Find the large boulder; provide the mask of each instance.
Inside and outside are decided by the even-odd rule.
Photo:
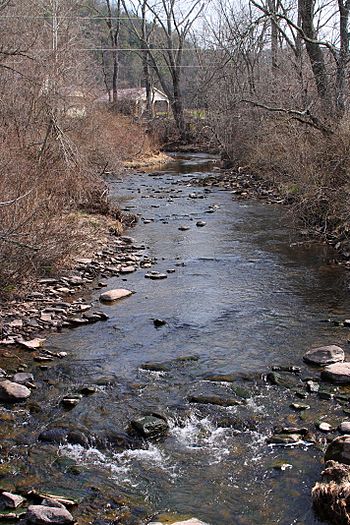
[[[350,362],[346,362],[342,363],[336,363],[325,367],[321,374],[322,379],[338,384],[350,384]]]
[[[28,522],[36,525],[69,525],[74,523],[74,518],[66,508],[62,505],[58,506],[36,505],[29,506],[26,514],[26,518]]]
[[[303,358],[306,363],[322,366],[329,365],[334,363],[343,362],[345,358],[344,350],[338,346],[334,345],[330,345],[312,349],[307,352],[306,353]]]
[[[2,380],[4,381],[0,381],[0,401],[14,403],[20,402],[26,400],[31,394],[31,390],[25,386],[18,383],[7,380]]]
[[[331,460],[350,465],[350,435],[345,435],[335,438],[328,446],[325,455],[325,461],[329,461]]]
[[[100,295],[100,301],[105,302],[113,302],[129,296],[134,292],[131,291],[126,289],[120,288],[121,289],[116,289],[110,290],[105,292]]]

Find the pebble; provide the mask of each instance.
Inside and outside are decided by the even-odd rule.
[[[207,223],[204,221],[197,221],[196,224],[197,227],[202,227],[206,226]]]
[[[153,280],[160,280],[165,279],[167,278],[167,274],[163,273],[155,272],[145,273],[145,278],[147,278]]]
[[[328,432],[332,431],[332,426],[328,423],[324,422],[320,422],[316,424],[316,425],[318,429],[324,432]]]
[[[311,408],[310,405],[304,404],[295,403],[291,403],[290,407],[294,409],[295,410],[299,411],[308,410]]]

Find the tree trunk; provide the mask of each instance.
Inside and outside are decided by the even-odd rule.
[[[273,15],[271,18],[271,64],[272,72],[275,74],[278,68],[278,28],[276,19],[275,15],[276,11],[276,0],[268,0],[268,9]]]
[[[317,92],[324,108],[328,114],[331,110],[331,99],[328,79],[322,48],[318,42],[316,42],[317,36],[314,26],[314,0],[299,0],[299,4],[302,21],[302,29],[306,37],[305,44],[308,56],[309,57],[316,85]]]
[[[180,82],[180,79],[177,71],[174,71],[173,78],[173,100],[171,105],[174,118],[178,129],[180,134],[180,138],[182,142],[186,143],[188,139],[188,135],[186,127],[182,97]]]
[[[342,0],[338,0],[339,11],[340,47],[339,55],[337,61],[336,88],[336,107],[339,117],[343,117],[345,110],[345,96],[346,86],[347,66],[349,59],[349,39],[348,26],[350,5],[348,1],[344,4]]]
[[[149,53],[146,47],[142,53],[142,59],[143,73],[145,85],[146,93],[146,114],[153,117],[153,113],[152,108],[153,108],[152,99],[152,89],[150,72],[149,61]],[[148,37],[147,25],[146,14],[146,9],[147,5],[146,0],[144,0],[142,6],[142,11],[141,9],[142,16],[142,46],[146,45],[143,42],[148,42],[149,38]]]

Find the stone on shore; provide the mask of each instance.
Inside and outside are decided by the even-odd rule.
[[[25,498],[19,495],[10,493],[11,492],[2,492],[1,496],[0,497],[0,506],[5,506],[6,508],[15,509],[19,507],[25,502]]]
[[[312,349],[307,352],[306,353],[303,358],[305,362],[316,365],[322,366],[329,365],[335,363],[343,362],[345,358],[344,350],[338,346],[334,345],[330,345]]]
[[[337,384],[350,384],[350,362],[346,362],[342,363],[336,363],[325,367],[321,374],[321,378]]]
[[[336,438],[329,444],[325,453],[325,461],[329,461],[331,460],[350,465],[350,435],[343,435],[345,436],[340,436]]]
[[[13,403],[20,402],[26,400],[31,394],[31,390],[25,386],[8,380],[0,381],[0,401],[8,402]]]
[[[24,384],[31,383],[34,381],[34,377],[33,374],[24,372],[17,372],[13,377],[13,381],[20,384]]]
[[[339,431],[343,434],[350,434],[350,421],[343,421],[339,426]]]
[[[105,292],[100,295],[100,301],[105,302],[113,302],[129,296],[132,295],[133,292],[129,290],[120,288],[121,289],[116,289],[110,290]]]
[[[26,517],[27,521],[35,525],[69,525],[75,522],[73,517],[67,509],[63,505],[59,506],[33,505],[28,507]]]
[[[26,341],[23,340],[21,341],[20,342],[21,345],[30,350],[35,350],[43,346],[43,342],[44,343],[46,339],[42,338],[34,338],[34,339]]]

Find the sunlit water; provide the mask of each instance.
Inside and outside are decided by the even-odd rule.
[[[35,476],[37,485],[87,497],[95,486],[107,494],[120,491],[152,511],[169,511],[197,517],[213,525],[318,524],[311,508],[310,491],[322,468],[323,451],[302,442],[296,447],[271,447],[265,442],[274,425],[288,423],[314,427],[314,421],[322,414],[337,422],[341,416],[341,408],[335,403],[315,399],[303,420],[288,407],[295,400],[292,392],[267,385],[260,377],[274,365],[302,365],[302,355],[310,346],[331,343],[347,345],[348,331],[321,321],[333,316],[348,317],[350,306],[346,271],[328,263],[333,254],[326,247],[295,244],[285,208],[252,201],[240,202],[233,200],[230,192],[214,189],[209,192],[190,183],[192,178],[204,176],[215,166],[215,160],[203,155],[177,157],[162,174],[134,174],[111,180],[111,192],[122,206],[141,215],[139,225],[129,233],[158,261],[153,269],[162,272],[173,267],[176,271],[160,282],[145,279],[146,270],[109,280],[109,288],[124,286],[136,291],[133,296],[112,306],[101,307],[111,316],[108,322],[79,328],[51,337],[51,347],[70,353],[65,361],[56,362],[46,371],[36,370],[38,389],[34,396],[44,411],[21,419],[26,425],[15,439],[13,455],[19,459],[24,477]],[[169,419],[170,429],[167,439],[124,450],[94,446],[86,449],[78,445],[51,446],[37,443],[38,432],[51,425],[67,425],[103,436],[107,432],[124,432],[131,419],[149,411],[161,412]],[[225,397],[237,396],[231,383],[206,381],[206,375],[213,374],[237,374],[237,384],[244,392],[242,405],[229,408],[188,403],[191,394],[213,394]],[[98,384],[98,393],[85,398],[69,413],[58,405],[62,396],[83,384]],[[167,364],[165,371],[153,372],[141,369],[148,362]],[[167,325],[158,329],[153,326],[152,318],[166,319]],[[273,468],[278,460],[292,466],[281,471]],[[196,227],[196,220],[206,220],[205,228]],[[189,231],[179,231],[179,225],[190,225]],[[176,360],[191,355],[197,360]],[[142,218],[153,221],[144,225]],[[189,198],[195,192],[200,198]]]

